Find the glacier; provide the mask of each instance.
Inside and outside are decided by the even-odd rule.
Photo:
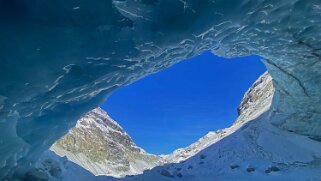
[[[74,126],[79,118],[103,102],[113,91],[142,77],[168,67],[180,61],[209,50],[217,55],[229,58],[251,55],[260,55],[274,81],[275,92],[270,109],[265,114],[265,118],[260,124],[274,125],[269,130],[290,131],[292,136],[311,144],[305,137],[320,141],[321,137],[321,64],[320,30],[321,26],[321,0],[289,0],[283,1],[267,0],[125,0],[87,1],[83,0],[73,1],[56,0],[54,1],[0,0],[0,61],[0,125],[0,181],[6,178],[21,177],[33,167],[41,155],[58,139]],[[271,138],[271,142],[276,140]]]

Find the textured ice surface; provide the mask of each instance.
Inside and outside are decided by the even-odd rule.
[[[228,57],[244,56],[254,54],[262,56],[274,81],[276,92],[269,115],[269,121],[282,128],[317,139],[321,138],[321,43],[321,4],[320,0],[202,0],[125,0],[87,1],[83,0],[73,1],[58,0],[52,1],[0,0],[0,83],[0,179],[11,174],[21,175],[38,159],[38,155],[49,148],[52,143],[74,126],[78,118],[101,103],[112,91],[141,77],[167,67],[179,61],[210,49],[217,55]]]
[[[170,163],[145,172],[141,175],[125,178],[122,180],[139,181],[163,181],[167,180],[171,181],[180,180],[188,181],[237,180],[320,180],[321,174],[321,146],[320,142],[310,139],[306,136],[301,136],[272,126],[267,120],[269,120],[269,112],[265,112],[270,108],[274,91],[271,78],[268,74],[263,74],[252,86],[246,93],[243,98],[239,107],[239,116],[235,123],[229,128],[210,133],[193,144],[188,147],[177,150],[172,154],[163,157]],[[116,179],[104,176],[99,177],[89,174],[82,168],[74,164],[47,152],[41,159],[37,166],[41,169],[28,175],[40,175],[39,171],[44,170],[50,180],[105,180],[115,181]],[[52,174],[52,170],[59,170],[59,174]]]

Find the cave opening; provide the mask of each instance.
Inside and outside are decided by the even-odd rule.
[[[131,136],[135,143],[150,153],[157,154],[168,154],[172,152],[176,149],[185,147],[193,143],[211,131],[215,131],[221,129],[231,126],[237,117],[237,109],[244,94],[266,69],[259,56],[249,56],[230,59],[219,57],[208,51],[199,55],[181,62],[171,67],[154,74],[148,76],[120,89],[115,91],[101,106],[110,116],[122,126],[127,133]]]
[[[225,155],[232,162],[216,162],[205,162],[209,169],[204,169],[204,161],[191,177],[201,181],[205,178],[223,180],[230,178],[249,180],[260,180],[258,172],[263,173],[262,180],[271,180],[269,172],[277,170],[271,164],[278,163],[284,166],[286,171],[275,175],[274,179],[283,180],[292,179],[310,180],[320,177],[320,144],[311,141],[310,137],[318,141],[321,136],[321,88],[320,17],[320,4],[316,1],[236,1],[210,0],[200,3],[196,1],[106,1],[67,3],[53,2],[1,1],[2,18],[1,25],[1,66],[0,107],[1,157],[0,180],[8,179],[12,180],[34,169],[40,154],[45,153],[50,145],[75,125],[78,118],[98,105],[114,90],[152,72],[162,69],[182,59],[210,49],[219,55],[227,57],[235,57],[253,54],[262,56],[275,85],[275,96],[263,122],[263,127],[251,126],[255,131],[247,129],[244,133],[249,138],[262,138],[243,142],[237,139],[230,141],[233,148],[227,146]],[[237,168],[245,168],[255,174],[232,175]],[[71,169],[67,172],[66,167],[57,167],[68,175],[73,174],[79,177],[84,177]],[[159,175],[172,177],[171,172],[162,170]],[[251,161],[261,162],[255,169]],[[190,172],[190,165],[185,165],[185,173]],[[221,168],[230,168],[234,169],[223,173]],[[261,170],[263,163],[271,169]],[[212,156],[217,156],[221,149],[214,153],[211,149]],[[233,163],[239,158],[243,165]],[[93,154],[102,150],[94,147]],[[151,106],[145,104],[144,111]],[[148,176],[140,180],[151,180]],[[79,180],[75,176],[68,180]],[[180,172],[176,177],[183,177]],[[112,115],[119,121],[117,115]]]

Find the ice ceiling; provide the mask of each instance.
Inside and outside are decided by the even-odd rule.
[[[0,179],[13,174],[19,175],[29,169],[40,154],[74,125],[80,116],[100,104],[112,91],[141,77],[169,66],[179,61],[198,54],[206,50],[211,50],[217,55],[228,57],[248,56],[253,54],[262,56],[277,89],[270,112],[270,121],[278,127],[317,139],[321,137],[321,0],[315,0],[195,0],[80,0],[76,1],[56,0],[52,1],[34,0],[0,0],[0,83]]]

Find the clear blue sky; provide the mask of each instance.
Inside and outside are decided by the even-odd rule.
[[[137,145],[143,148],[150,153],[161,154],[169,153],[178,148],[187,146],[206,134],[210,131],[229,127],[233,122],[237,116],[237,107],[244,93],[266,69],[259,57],[255,56],[231,59],[226,59],[215,56],[208,51],[198,56],[179,63],[165,70],[151,75],[129,85],[119,89],[112,94],[102,106],[109,114],[113,118],[127,131]]]

